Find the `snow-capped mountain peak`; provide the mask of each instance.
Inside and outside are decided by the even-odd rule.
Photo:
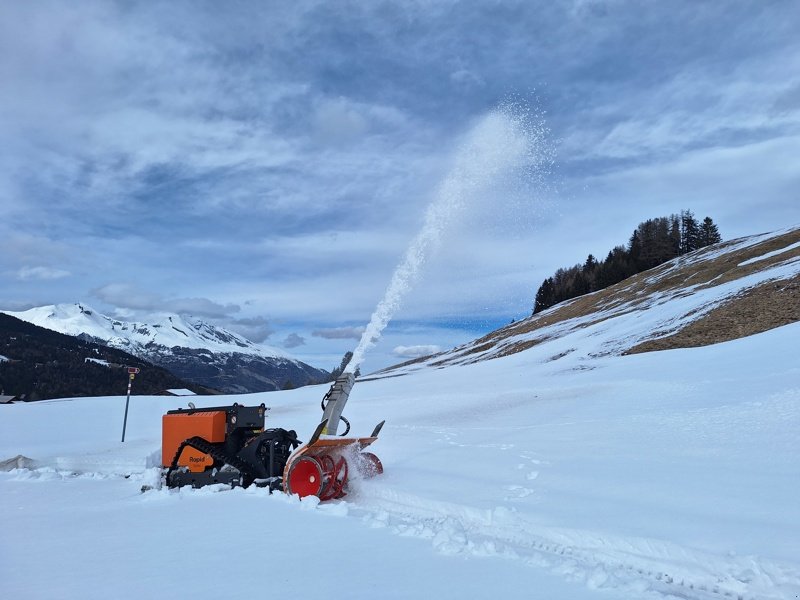
[[[295,387],[327,380],[328,373],[293,358],[279,349],[253,342],[238,334],[198,319],[167,313],[152,316],[145,322],[123,320],[104,315],[84,303],[43,306],[20,312],[2,311],[9,315],[44,328],[122,350],[167,369],[184,380],[229,393],[246,393],[279,389],[289,385]]]
[[[198,319],[167,313],[156,315],[144,322],[120,320],[100,313],[84,303],[41,306],[20,312],[2,311],[12,316],[39,326],[69,335],[94,338],[107,345],[136,353],[137,348],[160,346],[166,348],[176,347],[206,350],[216,353],[238,353],[291,360],[290,356],[277,348],[255,343],[238,334]]]

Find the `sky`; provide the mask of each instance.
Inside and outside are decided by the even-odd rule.
[[[322,368],[336,367],[343,353],[354,348],[401,260],[476,127],[499,107],[514,107],[532,143],[528,161],[464,199],[363,365],[364,372],[462,343],[530,313],[536,289],[546,276],[626,242],[638,222],[690,209],[700,218],[711,215],[725,240],[800,224],[800,5],[796,2],[498,1],[304,2],[3,2],[0,14],[0,310],[20,310],[46,304],[82,302],[106,314],[143,321],[155,312],[178,312],[224,326]]]

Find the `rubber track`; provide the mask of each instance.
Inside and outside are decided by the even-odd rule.
[[[211,456],[216,461],[231,465],[238,470],[242,475],[242,486],[246,488],[245,481],[245,477],[251,481],[255,478],[250,464],[237,457],[229,455],[216,446],[199,436],[195,436],[183,441],[176,452],[166,476],[167,485],[171,488],[170,481],[172,473],[177,469],[179,460],[182,453],[187,445]]]

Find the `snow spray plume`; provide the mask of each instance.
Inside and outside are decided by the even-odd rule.
[[[521,168],[530,167],[532,157],[536,156],[534,145],[536,136],[531,136],[530,123],[524,111],[519,111],[519,105],[507,105],[488,114],[470,131],[456,153],[453,166],[439,186],[432,202],[427,210],[423,226],[411,242],[402,260],[396,269],[383,298],[375,310],[345,371],[352,374],[360,366],[365,354],[377,341],[390,320],[399,308],[403,298],[418,278],[421,268],[438,243],[443,232],[461,208],[502,178]]]

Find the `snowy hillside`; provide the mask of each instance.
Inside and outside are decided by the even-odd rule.
[[[176,314],[166,314],[144,323],[122,321],[101,314],[84,304],[62,304],[39,307],[20,312],[0,311],[38,326],[119,349],[166,368],[179,377],[194,383],[229,393],[242,393],[280,389],[289,381],[295,387],[327,378],[327,373],[295,359],[277,348],[255,343],[235,333],[197,319],[184,318]]]
[[[159,477],[160,415],[182,402],[176,398],[136,397],[131,404],[126,444],[118,443],[125,398],[75,399],[0,407],[0,459],[23,455],[36,461],[0,475],[0,527],[3,531],[0,596],[10,598],[250,597],[255,593],[304,596],[333,580],[337,594],[352,598],[506,598],[588,599],[791,600],[800,595],[800,462],[800,364],[796,354],[800,323],[741,339],[705,347],[621,356],[598,356],[583,349],[597,346],[591,326],[576,331],[568,342],[579,349],[553,361],[558,348],[544,342],[514,355],[468,365],[422,370],[403,377],[356,383],[346,411],[356,433],[367,433],[380,418],[388,421],[375,448],[387,470],[381,478],[360,482],[345,500],[321,505],[255,489],[227,491],[214,489],[138,492]],[[246,397],[248,403],[272,406],[268,424],[296,429],[302,438],[309,436],[320,416],[319,405],[325,386]],[[218,406],[235,398],[195,399]]]
[[[519,321],[451,351],[381,371],[392,376],[430,367],[470,363],[516,353],[544,343],[550,360],[556,361],[568,355],[585,361],[597,356],[706,345],[760,332],[800,320],[800,226],[785,230],[733,240],[701,249],[629,278],[607,289],[564,302],[524,320]]]

